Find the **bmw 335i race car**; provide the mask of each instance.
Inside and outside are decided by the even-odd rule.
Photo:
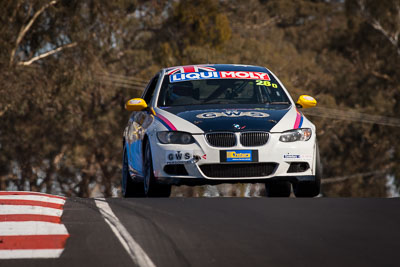
[[[289,197],[292,184],[294,194],[298,197],[312,197],[319,194],[320,188],[321,169],[315,127],[301,112],[300,108],[308,108],[316,105],[316,99],[302,94],[296,104],[291,98],[284,86],[273,73],[264,67],[241,65],[207,65],[181,66],[163,69],[151,79],[141,98],[135,98],[128,101],[125,106],[127,110],[133,111],[124,132],[123,141],[122,194],[126,197],[152,196],[157,197],[168,197],[171,192],[171,185],[196,185],[230,183],[265,183],[267,196]]]

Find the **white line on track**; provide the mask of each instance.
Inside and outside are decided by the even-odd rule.
[[[99,209],[106,222],[124,247],[131,258],[134,262],[136,264],[141,267],[155,267],[155,265],[149,257],[136,241],[132,237],[113,212],[108,204],[104,198],[96,198],[95,201],[96,205]]]
[[[35,221],[25,221],[21,222],[0,222],[0,235],[3,236],[31,235],[64,235],[68,234],[67,230],[63,224]]]
[[[0,200],[22,200],[39,201],[51,203],[60,204],[64,204],[65,202],[65,200],[58,198],[49,197],[45,196],[33,195],[0,195]]]
[[[12,250],[0,250],[0,259],[18,259],[37,258],[59,258],[64,249],[14,249]]]
[[[53,216],[57,216],[59,217],[62,215],[63,211],[62,209],[57,209],[45,207],[38,206],[20,205],[1,205],[0,211],[0,215],[24,214],[45,215]]]

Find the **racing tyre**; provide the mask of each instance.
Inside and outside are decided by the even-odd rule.
[[[132,179],[129,174],[128,163],[126,152],[124,148],[123,159],[122,176],[122,180],[121,184],[122,192],[123,197],[127,198],[130,197],[142,197],[144,196],[143,185],[139,183],[135,183]]]
[[[319,195],[320,191],[321,180],[322,174],[322,167],[320,162],[320,158],[318,145],[317,143],[316,154],[316,171],[315,180],[313,181],[308,181],[298,182],[293,184],[293,190],[296,197],[314,197]]]
[[[266,196],[269,197],[289,197],[291,192],[291,186],[290,182],[286,181],[273,180],[269,181],[265,184]]]
[[[145,147],[145,151],[144,155],[145,157],[144,166],[145,170],[144,189],[144,194],[148,197],[169,197],[171,193],[171,185],[165,184],[160,184],[156,183],[153,170],[152,162],[152,158],[150,146],[150,144],[147,140]]]

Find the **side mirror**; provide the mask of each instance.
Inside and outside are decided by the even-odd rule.
[[[314,107],[318,104],[317,103],[316,99],[310,96],[306,95],[301,95],[296,103],[296,106],[300,108],[309,108]]]
[[[129,111],[141,111],[147,108],[147,104],[144,99],[139,98],[135,98],[127,101],[125,105],[125,109]]]

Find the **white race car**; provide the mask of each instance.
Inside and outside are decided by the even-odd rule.
[[[316,99],[303,94],[295,104],[283,85],[274,74],[264,67],[243,65],[208,65],[180,66],[163,69],[151,79],[141,98],[130,99],[126,104],[126,110],[133,111],[125,129],[123,139],[123,158],[122,191],[124,197],[138,197],[143,196],[168,197],[171,192],[171,185],[196,185],[230,183],[265,183],[267,196],[289,197],[292,184],[295,197],[312,197],[318,195],[320,191],[321,168],[315,127],[298,109],[316,106]]]

